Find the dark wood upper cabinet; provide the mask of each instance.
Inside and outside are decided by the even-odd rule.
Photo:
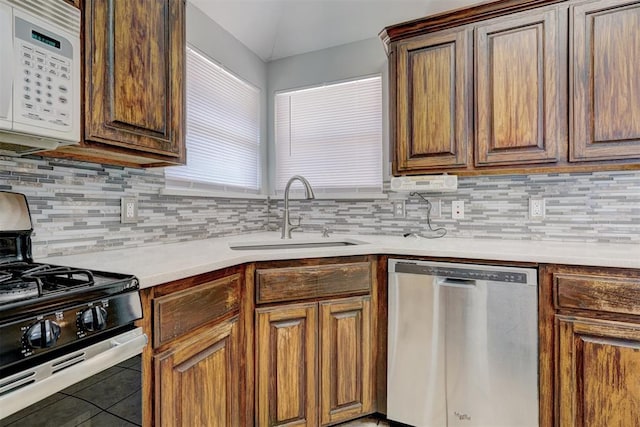
[[[602,0],[586,2],[575,2],[570,8],[572,34],[572,75],[571,98],[573,102],[572,133],[570,152],[570,161],[606,160],[640,158],[640,71],[640,1]]]
[[[640,0],[496,0],[387,27],[381,34],[389,56],[390,78],[390,122],[395,175],[450,172],[463,175],[513,173],[548,173],[603,170],[640,169],[640,72]],[[473,33],[472,43],[463,35]]]
[[[79,146],[66,147],[47,154],[54,156],[107,163],[147,167],[185,163],[184,63],[185,49],[185,0],[92,0],[83,2],[84,37],[84,137]]]
[[[66,2],[78,8],[81,8],[81,0],[63,0]]]
[[[471,147],[471,134],[469,111],[471,88],[470,80],[472,63],[470,53],[470,32],[462,30],[453,32],[435,33],[401,42],[397,45],[395,66],[396,104],[395,129],[396,151],[396,172],[464,167],[468,164]]]
[[[566,98],[561,94],[561,79],[567,74],[560,72],[560,55],[567,52],[561,47],[558,35],[558,9],[535,10],[509,19],[502,18],[480,25],[475,30],[475,51],[476,65],[475,72],[476,94],[475,109],[476,151],[475,166],[556,162],[559,154],[558,146],[564,141],[562,121],[563,104]]]

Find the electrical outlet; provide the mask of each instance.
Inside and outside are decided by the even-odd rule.
[[[452,201],[452,219],[464,219],[464,201]]]
[[[529,219],[543,219],[545,216],[545,200],[542,198],[529,198]]]
[[[396,200],[394,201],[393,202],[393,213],[395,218],[405,218],[406,214],[405,207],[405,201],[403,200]]]
[[[435,199],[430,201],[431,203],[431,210],[430,215],[431,219],[436,219],[441,218],[442,213],[441,208],[441,200],[439,199]]]
[[[133,223],[137,222],[138,218],[138,203],[136,198],[132,197],[122,197],[121,200],[121,223]]]

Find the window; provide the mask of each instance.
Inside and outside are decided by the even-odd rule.
[[[259,115],[260,93],[258,89],[228,72],[192,48],[187,47],[186,60],[186,127],[187,165],[165,168],[165,174],[169,186],[204,190],[220,190],[258,193],[260,187],[260,119]]]
[[[281,193],[291,175],[300,174],[307,178],[315,189],[331,192],[350,190],[370,192],[382,190],[382,97],[381,76],[375,76],[358,80],[275,94],[275,139],[276,175],[275,190]]]

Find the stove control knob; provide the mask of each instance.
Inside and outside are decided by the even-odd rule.
[[[82,312],[80,316],[80,326],[85,330],[90,332],[99,331],[105,329],[107,322],[107,314],[106,310],[102,307],[96,307],[94,306]]]
[[[42,320],[30,327],[25,334],[27,344],[32,348],[47,348],[52,346],[55,344],[61,333],[61,328],[56,322],[49,320]]]

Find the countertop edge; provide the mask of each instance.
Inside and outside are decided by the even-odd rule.
[[[640,244],[585,243],[579,242],[452,238],[434,239],[422,239],[372,235],[334,235],[333,238],[359,240],[366,244],[341,247],[321,248],[253,250],[236,251],[228,247],[233,242],[263,242],[279,240],[279,233],[265,232],[176,243],[171,243],[65,256],[44,258],[35,261],[40,262],[137,275],[142,289],[181,279],[247,263],[263,261],[365,255],[388,255],[392,257],[412,256],[463,259],[496,262],[517,262],[543,264],[562,264],[586,266],[624,268],[640,268]],[[319,241],[328,241],[306,233],[302,233],[291,241],[314,238]]]

